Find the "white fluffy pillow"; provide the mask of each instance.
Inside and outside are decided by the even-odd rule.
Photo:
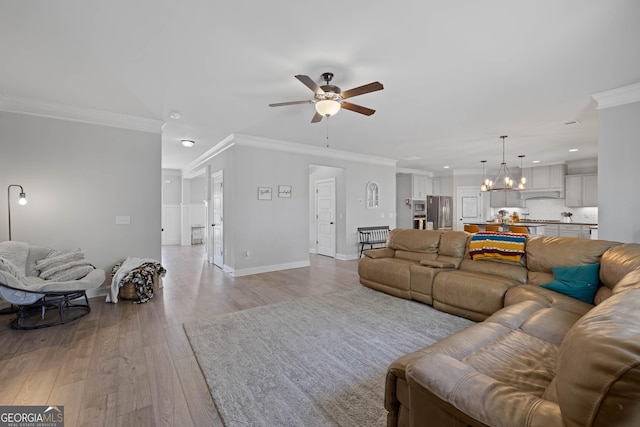
[[[85,277],[94,267],[85,260],[83,251],[78,249],[69,251],[53,251],[45,258],[36,262],[36,269],[40,271],[39,277],[43,279],[61,282],[65,281],[76,280]]]

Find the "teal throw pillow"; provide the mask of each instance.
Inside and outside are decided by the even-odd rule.
[[[547,288],[587,303],[593,304],[595,295],[599,286],[599,273],[600,264],[590,264],[572,267],[552,267],[555,280],[549,283],[540,286]]]

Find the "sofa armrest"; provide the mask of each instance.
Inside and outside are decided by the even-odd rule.
[[[467,364],[445,354],[433,352],[428,352],[408,365],[406,374],[409,390],[412,426],[429,425],[430,415],[419,408],[431,408],[438,407],[454,417],[468,422],[470,419],[479,421],[473,425],[486,425],[498,427],[524,426],[535,427],[548,427],[563,426],[562,416],[559,407],[556,403],[542,399],[535,395],[521,391],[509,385],[505,384],[479,372]],[[431,400],[428,405],[425,400]]]
[[[379,248],[377,249],[372,249],[366,250],[362,253],[367,257],[375,259],[380,258],[393,258],[395,254],[395,250],[388,248]]]

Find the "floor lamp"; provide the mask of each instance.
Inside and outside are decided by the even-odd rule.
[[[21,185],[12,184],[8,186],[8,225],[9,231],[8,240],[10,241],[12,240],[11,233],[11,202],[10,193],[11,187],[19,187],[20,191],[18,203],[21,205],[27,205],[26,193]]]
[[[26,194],[22,186],[13,184],[8,186],[8,201],[7,199],[8,207],[8,217],[9,237],[9,241],[11,241],[11,204],[10,193],[11,187],[19,187],[20,189],[19,199],[18,203],[21,205],[25,205],[27,203]],[[10,305],[12,306],[0,309],[0,315],[13,314],[17,313],[18,308],[12,304]]]

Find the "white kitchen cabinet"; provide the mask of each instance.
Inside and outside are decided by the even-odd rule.
[[[412,177],[412,198],[424,200],[429,195],[433,193],[432,181],[431,177],[422,175],[418,175],[414,174]]]
[[[566,165],[562,164],[556,165],[528,167],[522,168],[522,175],[527,179],[526,184],[526,190],[545,191],[562,191],[564,185],[564,181],[566,173]]]
[[[559,235],[559,229],[557,224],[545,224],[544,229],[544,236],[547,237],[558,237]]]
[[[559,236],[574,237],[579,238],[577,237],[582,237],[582,227],[581,225],[569,224],[559,224]]]
[[[521,199],[519,191],[494,191],[490,193],[490,206],[493,208],[499,208],[506,207],[504,208],[523,207],[525,202]]]
[[[566,200],[565,202],[567,207],[597,207],[598,203],[597,174],[586,174],[584,175],[570,175],[566,176]]]

